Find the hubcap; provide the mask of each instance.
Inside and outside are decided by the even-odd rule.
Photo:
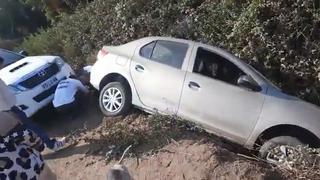
[[[266,157],[266,160],[269,162],[276,164],[280,164],[284,162],[288,156],[288,147],[287,147],[283,145],[276,147],[269,151]]]
[[[118,111],[122,107],[123,101],[123,96],[120,90],[114,87],[112,87],[108,89],[104,92],[102,99],[102,102],[103,106],[106,110],[110,112],[114,112]]]

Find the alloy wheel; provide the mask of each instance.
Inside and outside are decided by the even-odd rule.
[[[116,112],[120,110],[123,105],[123,96],[120,90],[114,87],[111,87],[105,91],[103,95],[102,102],[103,106],[107,111],[112,112]]]

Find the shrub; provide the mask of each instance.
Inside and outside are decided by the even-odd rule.
[[[32,54],[58,54],[62,52],[61,40],[59,39],[61,38],[54,28],[52,28],[45,30],[43,29],[39,30],[39,33],[28,36],[23,42],[20,47],[21,47],[26,50]]]
[[[43,30],[38,34],[27,37],[21,47],[28,50],[33,54],[46,53],[60,53],[66,56],[74,67],[79,67],[92,59],[92,54],[104,45],[118,45],[142,37],[154,35],[165,36],[171,36],[190,39],[207,43],[225,48],[242,58],[254,66],[287,92],[301,97],[316,104],[320,104],[319,88],[320,72],[319,66],[320,44],[320,17],[319,4],[313,0],[288,0],[284,1],[270,0],[244,0],[240,1],[230,0],[183,0],[179,1],[173,0],[128,0],[124,1],[106,0],[95,0],[84,7],[80,6],[72,15],[62,14],[59,22],[53,25],[51,29]]]
[[[319,89],[319,59],[320,53],[319,48],[320,28],[319,9],[316,9],[314,0],[309,0],[305,1],[297,0],[280,1],[270,0],[268,1],[253,1],[241,14],[230,36],[230,49],[242,57],[253,59],[249,61],[258,64],[262,67],[263,71],[267,72],[267,76],[288,92],[302,97],[319,105],[319,97],[318,93]]]

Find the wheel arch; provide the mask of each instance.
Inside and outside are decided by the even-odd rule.
[[[100,90],[106,85],[111,82],[119,82],[124,83],[130,87],[131,90],[131,88],[130,83],[128,81],[124,76],[118,73],[112,73],[105,75],[100,82],[99,87]]]
[[[320,145],[320,140],[315,134],[304,128],[296,125],[284,124],[279,124],[281,125],[276,125],[268,128],[263,131],[258,137],[255,141],[255,143],[254,147],[256,148],[260,146],[265,141],[278,136],[290,136],[298,138],[301,142],[308,144],[313,147],[319,147]]]
[[[119,82],[123,84],[127,87],[129,88],[129,92],[130,92],[132,98],[132,91],[133,93],[132,87],[127,79],[127,78],[122,75],[118,73],[110,73],[103,77],[99,85],[99,89],[102,90],[104,86],[112,82]],[[132,99],[131,100],[132,102]]]

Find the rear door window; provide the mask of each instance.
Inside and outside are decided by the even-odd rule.
[[[173,67],[179,69],[181,69],[182,66],[188,49],[188,44],[177,42],[160,40],[159,41],[153,42],[141,48],[140,53],[140,55],[153,61]]]

